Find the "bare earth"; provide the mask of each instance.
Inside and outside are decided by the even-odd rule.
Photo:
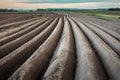
[[[70,13],[62,12],[58,14],[56,11],[55,13],[49,12],[50,13],[42,12],[40,13],[38,12],[34,13],[0,13],[0,80],[120,80],[120,19],[113,19],[111,18],[107,19],[99,18],[82,14],[74,14]]]

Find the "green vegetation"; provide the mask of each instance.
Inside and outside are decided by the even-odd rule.
[[[109,10],[105,11],[98,11],[92,10],[88,10],[84,11],[86,10],[82,11],[83,10],[79,11],[70,11],[71,14],[85,14],[91,16],[102,18],[115,18],[120,19],[120,11],[107,11]]]
[[[49,12],[54,11],[65,11],[66,13],[66,11],[73,14],[86,14],[92,16],[103,18],[119,18],[120,20],[120,8],[112,8],[106,9],[108,8],[104,9],[85,9],[71,8],[51,8],[41,9],[37,8],[39,9],[33,9],[35,10],[30,9],[32,10],[26,9],[27,10],[21,9],[17,9],[19,10],[13,9],[0,9],[0,12],[46,12],[51,11]]]
[[[103,13],[87,13],[88,15],[97,17],[106,18],[120,18],[120,15],[107,14]]]

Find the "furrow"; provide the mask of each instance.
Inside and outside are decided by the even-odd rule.
[[[0,25],[0,29],[4,29],[10,27],[8,26],[13,26],[17,24],[24,24],[24,23],[36,20],[40,19],[38,18],[34,18],[32,19],[27,20],[16,22],[10,23],[8,24]]]
[[[1,39],[0,40],[0,46],[4,45],[4,44],[16,39],[23,35],[24,35],[28,33],[36,28],[40,25],[47,21],[48,19],[49,21],[49,18],[45,18],[41,20],[40,23],[38,22],[35,24],[33,21],[34,24],[25,29],[18,32],[14,34]],[[31,23],[30,22],[30,24],[31,24]]]
[[[65,23],[63,31],[62,36],[56,49],[54,53],[54,55],[49,66],[42,79],[43,80],[73,80],[74,78],[75,68],[76,64],[75,66],[76,59],[75,61],[76,57],[75,52],[75,47],[74,40],[71,27],[69,23],[65,17],[64,20],[64,25]]]
[[[45,41],[52,32],[57,24],[58,20],[58,18],[56,18],[45,30],[31,40],[15,50],[8,55],[1,59],[0,62],[0,78],[1,80],[4,79],[4,80],[6,79],[16,70],[29,58],[40,45]]]
[[[49,63],[55,49],[60,38],[62,31],[63,26],[62,21],[62,19],[60,19],[57,26],[56,27],[52,33],[48,38],[35,52],[20,68],[7,80],[11,80],[15,79],[20,80],[33,80],[37,79],[37,78],[42,76],[46,69]]]
[[[88,23],[83,22],[85,21],[80,20],[80,22],[81,22],[85,25],[96,33],[109,45],[111,46],[109,47],[112,47],[120,56],[120,41],[119,41],[107,33],[100,29],[95,26],[92,25]]]
[[[26,15],[21,14],[20,16],[16,17],[14,15],[14,18],[10,19],[0,22],[0,25],[9,24],[9,23],[20,22],[25,20],[29,20],[30,19],[35,17],[33,16],[39,16],[35,14],[24,14]]]
[[[107,80],[107,79],[104,73],[104,70],[103,70],[99,60],[96,55],[89,42],[82,31],[80,29],[76,23],[69,18],[70,23],[71,21],[72,28],[74,32],[75,39],[76,45],[77,61],[77,65],[75,77],[75,80]]]
[[[19,17],[10,18],[12,19],[7,19],[0,21],[0,26],[3,25],[8,22],[18,18],[21,18],[23,16],[17,16]]]
[[[93,45],[96,50],[97,50],[97,54],[98,54],[101,60],[103,65],[104,65],[106,71],[109,76],[110,80],[119,80],[120,78],[119,74],[120,76],[120,58],[113,49],[108,46],[100,37],[85,26],[85,25],[74,19],[78,24],[79,26],[87,36]]]
[[[0,58],[1,58],[8,54],[23,44],[33,38],[37,35],[41,33],[52,21],[50,20],[41,25],[38,25],[40,26],[30,32],[12,41],[0,47]]]
[[[40,20],[35,20],[33,21],[29,21],[15,25],[10,25],[12,26],[7,27],[7,29],[1,29],[0,35],[0,39],[1,39],[12,34],[13,34],[26,28],[29,26],[30,26],[35,23],[39,21]],[[11,27],[12,27],[12,28],[11,29]],[[6,32],[6,30],[7,30],[7,31]]]
[[[102,30],[115,38],[120,41],[120,37],[119,33],[116,32],[106,28],[105,27],[101,27],[101,26],[91,22],[85,21],[85,22],[90,24]]]

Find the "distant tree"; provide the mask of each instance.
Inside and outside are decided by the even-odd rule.
[[[11,9],[0,9],[0,12],[17,12],[17,10]]]
[[[29,12],[35,12],[33,10],[29,10]]]
[[[107,10],[112,11],[120,11],[120,8],[110,8]]]
[[[43,11],[45,11],[45,9],[37,9],[38,12]]]

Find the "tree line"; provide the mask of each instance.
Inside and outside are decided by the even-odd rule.
[[[0,9],[0,12],[17,12],[17,10],[11,9]]]
[[[30,12],[35,12],[48,11],[82,11],[83,10],[84,11],[84,9],[65,9],[63,8],[64,9],[58,8],[59,9],[53,8],[43,9],[39,9],[39,8],[35,10],[25,10],[22,12],[27,12],[25,11]],[[19,8],[18,10],[14,9],[13,9],[0,9],[0,12],[20,12]],[[107,10],[110,11],[120,11],[120,8],[110,8],[106,10],[105,8],[106,12]],[[86,9],[88,10],[85,9],[87,11],[90,11],[90,9]],[[95,10],[99,10],[100,9],[95,9]],[[93,10],[93,11],[94,11],[94,10]]]
[[[112,11],[120,11],[120,8],[110,8],[107,10]]]

